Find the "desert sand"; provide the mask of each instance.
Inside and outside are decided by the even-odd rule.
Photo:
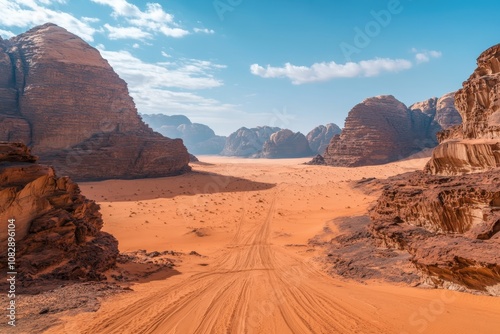
[[[423,168],[427,158],[408,160],[381,166],[346,168],[301,165],[309,159],[271,160],[241,159],[201,156],[203,163],[193,164],[193,173],[170,178],[92,182],[81,184],[82,194],[99,202],[105,223],[103,230],[112,234],[118,239],[121,252],[171,250],[188,254],[193,250],[202,256],[184,256],[175,264],[176,275],[152,276],[131,285],[131,291],[106,298],[97,312],[63,317],[62,324],[50,329],[45,333],[267,333],[497,333],[500,326],[500,299],[445,290],[417,288],[376,281],[361,283],[325,274],[320,258],[325,256],[322,248],[309,244],[308,240],[320,234],[326,225],[335,230],[330,221],[337,218],[365,215],[379,193],[367,194],[353,187],[351,181],[373,177],[382,178]]]

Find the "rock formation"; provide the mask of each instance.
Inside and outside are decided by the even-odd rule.
[[[35,163],[36,159],[24,144],[0,142],[0,220],[4,223],[0,224],[0,270],[6,272],[7,258],[7,221],[15,218],[16,260],[16,269],[18,277],[23,284],[38,278],[79,279],[89,280],[104,279],[102,272],[114,266],[118,255],[118,243],[114,237],[101,231],[103,223],[98,205],[80,194],[79,186],[66,177],[57,177],[52,167]]]
[[[0,40],[0,140],[14,140],[23,142],[32,148],[33,153],[40,156],[40,161],[55,166],[59,172],[77,179],[128,178],[136,177],[161,176],[180,173],[188,169],[189,156],[181,140],[171,140],[156,133],[143,123],[128,92],[127,85],[101,56],[97,50],[64,29],[52,24],[45,24],[6,41]]]
[[[263,145],[261,156],[264,158],[295,158],[311,156],[314,154],[309,145],[308,141],[304,135],[299,132],[295,133],[288,129],[284,129],[272,134],[269,139]]]
[[[182,139],[189,152],[195,154],[219,154],[224,148],[226,137],[222,136],[217,136],[211,128],[205,125],[197,123],[192,123],[186,116],[180,115],[175,115],[169,116],[167,115],[157,114],[155,115],[142,115],[143,120],[156,131],[169,138],[178,138]]]
[[[249,129],[244,127],[239,129],[228,137],[223,150],[220,154],[227,156],[250,157],[254,156],[259,156],[262,151],[264,143],[270,138],[273,133],[277,132],[282,129],[275,127],[263,126]]]
[[[340,134],[341,130],[338,126],[332,123],[330,123],[325,126],[321,125],[315,128],[308,133],[306,137],[309,143],[310,148],[316,153],[322,155],[325,151],[334,135]]]
[[[423,172],[410,173],[389,179],[381,197],[372,211],[371,233],[386,246],[405,250],[412,256],[411,260],[421,272],[425,274],[433,284],[450,288],[480,291],[493,295],[500,295],[500,227],[500,132],[495,117],[500,99],[500,44],[484,52],[478,59],[478,68],[455,95],[457,108],[463,118],[463,126],[453,127],[439,135],[441,143],[433,152],[433,156]]]
[[[452,106],[452,98],[448,94],[439,99],[435,98],[415,104],[408,108],[392,96],[381,96],[370,98],[357,105],[350,111],[341,134],[333,137],[324,155],[327,165],[353,167],[358,166],[382,164],[402,159],[427,148],[431,148],[437,145],[436,133],[445,127],[453,125],[460,121],[460,117]]]
[[[430,137],[432,119],[419,111],[410,110],[402,103],[391,96],[379,96],[364,100],[350,111],[341,134],[333,138],[325,153],[325,160],[328,165],[353,167],[357,166],[381,164],[401,159],[428,147],[434,146],[437,142]]]
[[[463,82],[463,87],[455,94],[456,106],[464,121],[462,126],[453,128],[449,131],[440,134],[441,145],[435,150],[432,158],[426,168],[427,172],[437,175],[455,175],[486,170],[500,167],[500,70],[499,66],[500,58],[500,46],[496,45],[484,52],[477,60],[477,68],[467,81]]]
[[[371,215],[373,222],[371,226],[372,233],[384,246],[408,251],[412,256],[411,261],[438,286],[448,286],[457,289],[465,288],[500,295],[500,289],[495,285],[500,284],[500,196],[500,178],[497,172],[465,175],[458,177],[429,176],[421,172],[407,174],[395,177],[390,180]]]

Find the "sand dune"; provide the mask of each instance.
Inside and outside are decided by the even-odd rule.
[[[322,255],[322,250],[307,243],[309,239],[321,233],[325,224],[335,218],[365,214],[378,193],[368,195],[352,187],[350,181],[368,177],[384,178],[396,174],[421,168],[427,159],[409,160],[382,166],[364,167],[351,169],[300,165],[305,159],[279,160],[261,160],[202,157],[208,164],[193,165],[196,173],[170,178],[144,180],[96,182],[81,184],[83,193],[101,203],[105,224],[104,230],[118,237],[121,252],[142,249],[150,251],[174,250],[187,253],[194,250],[204,257],[184,257],[177,267],[180,275],[134,284],[132,292],[111,297],[105,301],[99,311],[65,318],[62,325],[50,329],[47,333],[382,333],[496,333],[500,325],[500,300],[491,297],[477,296],[445,290],[430,290],[393,285],[381,282],[359,283],[326,275],[315,258]]]

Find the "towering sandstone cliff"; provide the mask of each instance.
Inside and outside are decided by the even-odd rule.
[[[372,221],[371,228],[372,234],[384,245],[405,250],[411,254],[413,263],[433,284],[459,289],[470,289],[494,295],[500,295],[500,124],[498,120],[500,95],[500,45],[496,45],[483,53],[478,59],[478,67],[455,96],[457,108],[463,119],[463,125],[454,127],[440,134],[441,144],[434,150],[433,155],[423,172],[409,173],[390,179],[371,214]]]
[[[115,265],[118,254],[118,243],[114,237],[101,231],[103,223],[98,205],[80,194],[79,186],[66,177],[57,177],[52,167],[36,163],[36,157],[32,156],[25,144],[0,142],[0,222],[0,270],[7,272],[7,220],[15,218],[16,260],[16,269],[22,284],[29,284],[30,279],[45,278],[96,280],[103,278],[102,273]]]
[[[128,92],[127,85],[113,70],[97,51],[78,37],[53,24],[44,24],[9,40],[0,40],[0,140],[20,141],[30,146],[34,154],[39,155],[41,162],[54,165],[60,174],[68,175],[76,179],[127,178],[162,176],[179,173],[188,169],[189,156],[181,140],[171,140],[156,133],[143,123]]]
[[[351,167],[381,164],[399,160],[424,149],[433,147],[437,145],[436,133],[446,127],[460,123],[460,117],[453,107],[452,99],[448,94],[440,99],[434,98],[413,105],[409,108],[392,96],[380,96],[369,98],[354,107],[349,113],[341,134],[333,137],[324,155],[325,162],[329,165]]]
[[[500,167],[500,47],[497,45],[483,52],[477,60],[477,68],[467,81],[463,83],[463,87],[455,94],[456,106],[463,119],[463,125],[457,127],[452,131],[443,133],[440,137],[441,145],[435,150],[432,158],[426,168],[427,172],[438,175],[453,175],[477,172]]]
[[[371,97],[357,105],[350,111],[341,134],[334,137],[328,146],[324,155],[327,165],[351,167],[382,164],[393,161],[399,160],[424,149],[436,146],[437,142],[435,135],[441,128],[434,119],[436,112],[436,100],[431,100],[408,107],[390,95]]]

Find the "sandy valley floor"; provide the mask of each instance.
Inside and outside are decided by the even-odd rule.
[[[267,334],[304,333],[498,333],[500,326],[500,299],[449,291],[406,287],[379,282],[364,284],[325,275],[320,264],[313,258],[321,255],[321,250],[307,243],[309,239],[319,234],[328,222],[339,217],[364,215],[378,194],[368,195],[352,187],[350,181],[371,177],[383,178],[400,173],[422,168],[425,159],[412,160],[381,166],[350,169],[300,165],[308,159],[278,160],[258,160],[215,157],[200,157],[204,163],[193,165],[194,173],[170,178],[123,181],[106,181],[81,184],[82,193],[100,203],[105,223],[103,230],[111,233],[119,240],[121,253],[144,249],[149,252],[171,250],[188,254],[193,250],[202,256],[183,256],[175,266],[176,274],[169,277],[153,277],[132,285],[133,291],[108,297],[96,313],[83,313],[63,319],[64,323],[50,329],[46,333],[180,333],[263,333]]]

